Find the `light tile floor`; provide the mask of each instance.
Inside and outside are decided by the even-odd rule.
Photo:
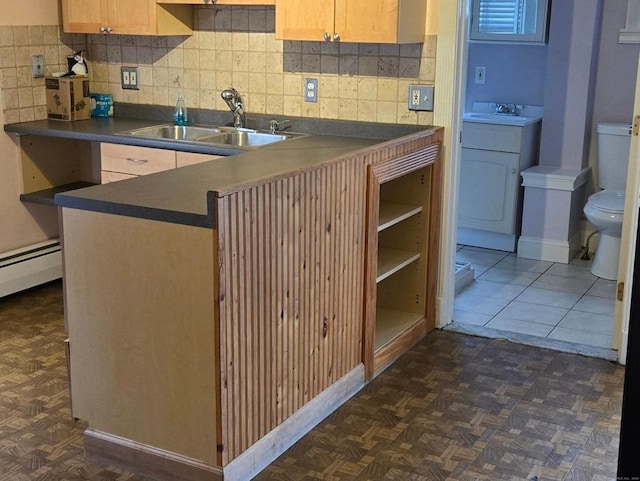
[[[518,258],[514,253],[458,245],[456,260],[470,263],[475,271],[475,280],[456,295],[453,322],[463,328],[483,327],[487,331],[508,332],[526,336],[587,346],[606,351],[610,349],[613,331],[615,282],[595,277],[590,271],[591,261],[582,260],[578,257],[567,264]]]

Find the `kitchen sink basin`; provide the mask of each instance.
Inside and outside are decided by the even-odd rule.
[[[220,129],[213,127],[187,126],[169,125],[160,125],[142,128],[124,132],[123,134],[139,137],[158,139],[176,140],[187,141],[192,141],[205,136],[209,136],[216,133],[221,133]]]
[[[159,140],[176,141],[201,144],[203,143],[243,149],[250,149],[301,136],[305,134],[287,134],[263,132],[250,129],[227,127],[189,126],[177,126],[170,124],[163,124],[118,133],[117,135],[122,135]]]
[[[197,139],[198,142],[229,145],[236,147],[257,147],[285,140],[289,137],[283,134],[273,134],[260,132],[244,131],[234,131]]]
[[[505,125],[523,126],[540,120],[540,117],[530,116],[525,116],[505,114],[484,113],[478,112],[468,112],[463,114],[463,120],[467,121],[483,123],[487,123]]]

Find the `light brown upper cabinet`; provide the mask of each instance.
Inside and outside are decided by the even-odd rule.
[[[276,38],[285,40],[334,41],[368,43],[419,43],[424,42],[427,0],[276,0]]]
[[[271,5],[275,5],[276,0],[157,0],[158,3],[167,4],[179,4],[202,5]]]
[[[66,33],[105,33],[143,35],[192,35],[193,17],[193,8],[188,5],[159,4],[154,0],[62,0],[63,27]]]

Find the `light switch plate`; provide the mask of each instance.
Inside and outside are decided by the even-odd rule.
[[[139,71],[138,67],[129,67],[121,66],[121,85],[123,89],[132,89],[139,90],[139,77],[138,73]]]
[[[409,85],[409,91],[408,106],[409,110],[422,111],[433,111],[433,104],[434,86]]]
[[[44,77],[44,55],[32,55],[31,58],[32,74],[32,78],[40,78]]]

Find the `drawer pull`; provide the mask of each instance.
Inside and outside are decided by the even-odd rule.
[[[130,163],[135,165],[139,165],[147,163],[149,161],[146,159],[142,159],[130,158],[129,156],[126,160]]]

